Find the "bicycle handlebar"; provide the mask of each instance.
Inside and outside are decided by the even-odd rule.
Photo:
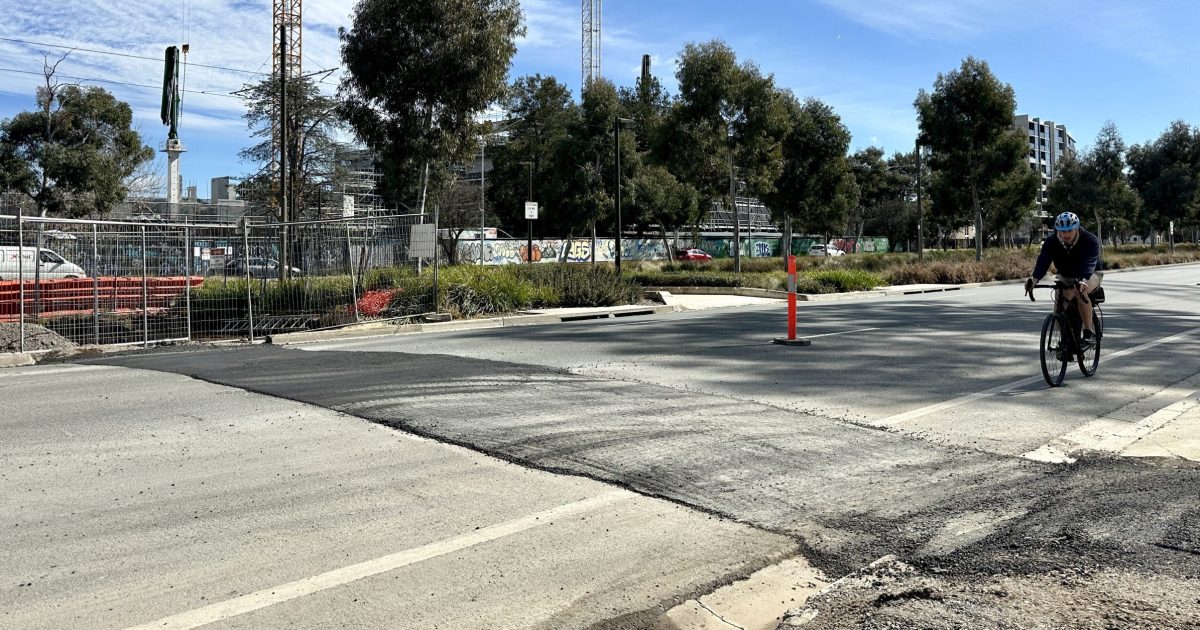
[[[1035,284],[1033,289],[1042,288],[1058,289],[1067,288],[1077,288],[1083,281],[1076,279],[1070,279],[1068,280],[1056,280],[1054,284]],[[1027,292],[1031,302],[1035,302],[1034,292],[1031,290]],[[1090,301],[1087,295],[1080,292],[1079,294],[1085,303]]]

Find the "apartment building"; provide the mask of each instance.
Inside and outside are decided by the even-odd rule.
[[[1030,168],[1041,175],[1041,185],[1037,201],[1038,207],[1037,216],[1043,218],[1048,215],[1041,208],[1048,186],[1055,176],[1057,167],[1063,159],[1077,155],[1076,142],[1063,125],[1039,118],[1026,115],[1014,116],[1013,127],[1027,134],[1028,142],[1027,158]]]

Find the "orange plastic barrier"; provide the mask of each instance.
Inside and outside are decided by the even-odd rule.
[[[144,308],[153,311],[166,310],[183,297],[189,284],[195,289],[205,280],[202,276],[185,277],[158,277],[146,279],[146,304],[143,304],[143,286],[141,278],[118,277],[100,277],[97,282],[93,278],[43,280],[40,285],[40,295],[32,280],[25,281],[25,314],[28,318],[36,313],[38,317],[58,317],[68,315],[92,315],[98,298],[100,312],[140,312]],[[21,312],[20,297],[20,281],[0,281],[0,322],[18,321]]]

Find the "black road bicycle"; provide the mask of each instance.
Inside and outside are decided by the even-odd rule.
[[[1033,288],[1053,288],[1055,308],[1053,312],[1047,315],[1042,328],[1040,346],[1041,369],[1048,386],[1055,387],[1062,385],[1069,361],[1077,361],[1082,374],[1086,377],[1094,376],[1099,364],[1101,344],[1103,336],[1103,314],[1099,305],[1104,301],[1103,287],[1098,287],[1088,297],[1076,289],[1076,299],[1064,298],[1064,288],[1078,289],[1079,280],[1059,279],[1053,285],[1039,284]],[[1094,336],[1092,344],[1084,349],[1082,342],[1082,322],[1075,299],[1091,300],[1093,307]],[[1029,294],[1030,301],[1036,301],[1031,290]]]

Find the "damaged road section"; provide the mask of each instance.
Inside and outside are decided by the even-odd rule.
[[[975,627],[1009,627],[995,620],[1039,620],[1048,628],[1071,606],[1090,606],[1105,613],[1118,609],[1127,616],[1117,627],[1163,627],[1161,623],[1200,624],[1200,604],[1181,595],[1200,575],[1195,531],[1200,531],[1200,470],[1193,463],[1168,460],[1085,459],[1073,464],[1051,464],[929,443],[915,438],[721,396],[578,375],[525,365],[438,355],[358,352],[302,352],[259,347],[109,357],[94,362],[172,372],[325,407],[541,469],[590,477],[797,538],[805,557],[829,576],[848,575],[890,553],[936,584],[908,584],[869,605],[889,610],[932,605],[944,608],[965,594],[999,580],[1004,591],[1017,594],[1067,574],[1100,586],[1066,591],[1061,611],[1025,606],[1018,597],[986,597],[995,619],[966,607],[955,615],[977,614]],[[1151,594],[1159,587],[1169,590],[1174,618],[1156,614],[1153,599],[1138,599],[1127,608],[1099,596],[1118,581],[1128,585],[1127,592]],[[867,599],[826,599],[822,606],[846,606],[848,616]]]

